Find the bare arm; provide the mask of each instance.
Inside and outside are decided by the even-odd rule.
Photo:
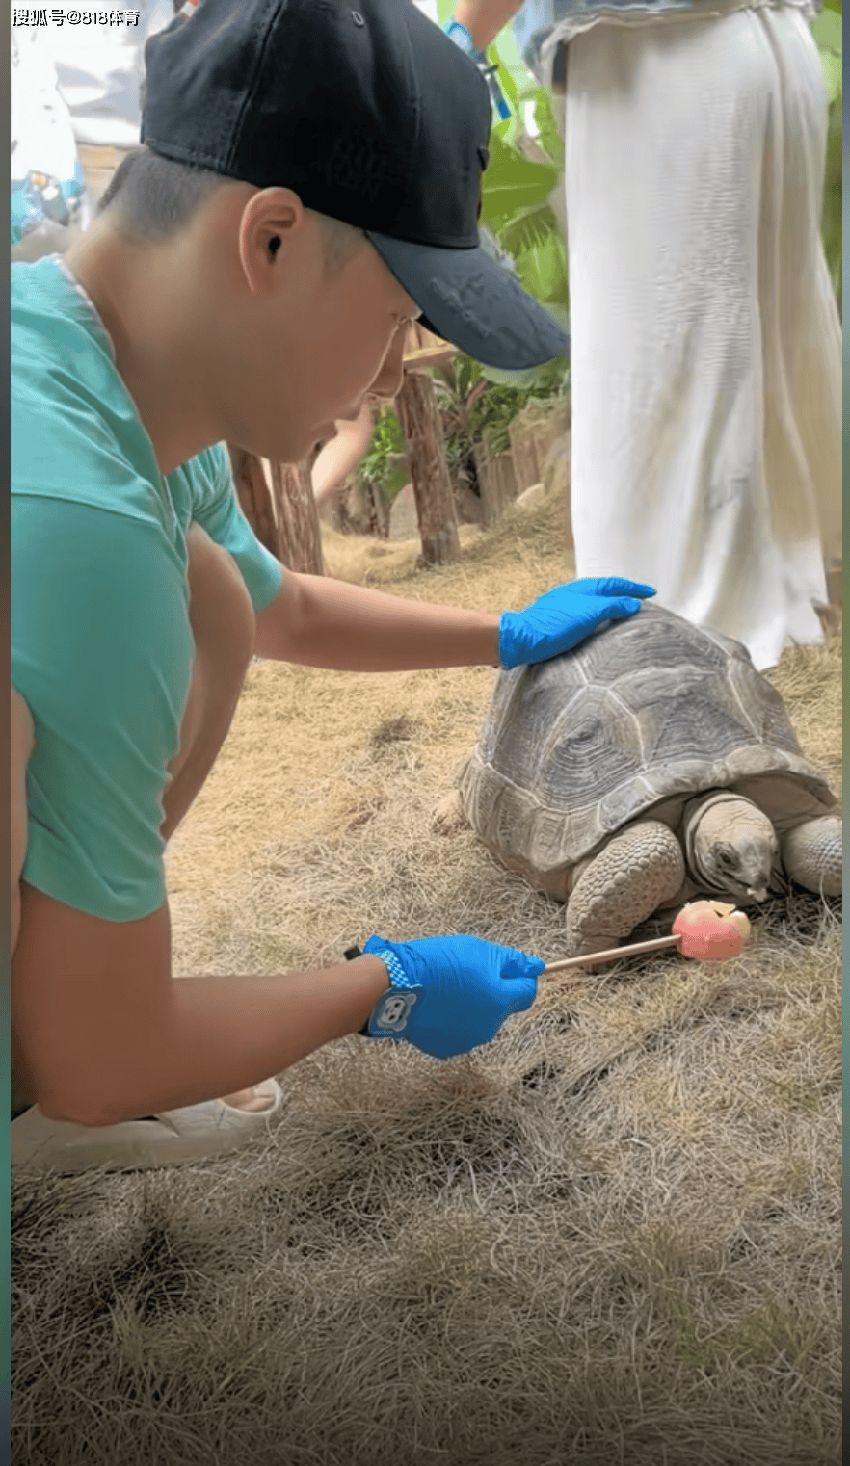
[[[523,0],[458,0],[452,18],[465,27],[477,48],[486,49],[508,22],[521,8]]]
[[[12,1005],[16,1039],[40,1107],[47,1117],[98,1126],[192,1104],[246,1088],[285,1068],[332,1039],[359,1031],[389,983],[381,960],[368,955],[326,969],[276,976],[172,978],[169,912],[166,906],[140,921],[118,924],[97,919],[50,898],[23,882],[20,933],[12,969]]]
[[[11,696],[11,948],[14,953],[18,937],[20,921],[20,878],[26,854],[28,815],[26,797],[26,771],[34,745],[34,724],[28,708],[22,697],[12,688]]]
[[[499,617],[473,611],[417,602],[326,578],[286,572],[278,596],[257,618],[255,650],[259,656],[334,670],[381,671],[462,666],[498,666]]]
[[[368,404],[364,404],[357,419],[353,422],[346,420],[335,423],[336,435],[325,444],[312,466],[311,477],[313,492],[318,505],[322,505],[345,480],[348,474],[354,470],[368,450],[375,429],[375,416]]]

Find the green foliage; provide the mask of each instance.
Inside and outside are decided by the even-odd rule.
[[[822,222],[822,234],[825,253],[833,285],[840,307],[842,293],[842,0],[825,0],[825,8],[812,22],[812,33],[820,54],[830,106]]]
[[[534,380],[527,388],[490,383],[486,392],[473,406],[469,415],[469,436],[473,441],[486,443],[491,454],[496,455],[509,450],[509,426],[520,410],[532,404],[550,406],[565,396],[568,383],[568,374],[562,361],[554,360],[537,369]]]
[[[840,308],[842,297],[842,138],[841,109],[840,101],[831,107],[827,150],[822,227],[823,244],[832,282]]]
[[[562,362],[557,360],[524,374],[528,380],[518,386],[512,379],[519,374],[504,374],[504,380],[497,383],[488,380],[488,370],[467,355],[460,352],[453,362],[435,369],[433,377],[444,428],[444,443],[450,472],[472,452],[485,447],[495,456],[509,449],[509,426],[518,412],[531,403],[550,405],[565,395],[570,375]],[[392,407],[386,405],[379,414],[370,446],[360,465],[362,478],[380,487],[390,502],[409,477],[404,438],[398,418]]]
[[[485,447],[495,456],[509,449],[509,425],[521,409],[532,403],[550,406],[563,397],[568,389],[569,374],[562,361],[555,360],[527,374],[529,381],[521,387],[508,380],[498,383],[488,380],[489,372],[462,353],[450,367],[440,369],[435,375],[435,385],[445,427],[445,448],[450,469],[468,456],[470,452]]]
[[[555,118],[551,100],[548,92],[542,88],[538,88],[534,97],[534,121],[539,130],[538,144],[561,173],[565,163],[565,151],[563,141]]]
[[[513,258],[522,287],[547,308],[565,327],[568,302],[567,267],[566,251],[556,217],[548,201],[550,195],[561,179],[562,159],[558,152],[559,140],[548,97],[542,88],[536,87],[541,115],[552,124],[547,130],[551,151],[546,149],[550,162],[540,163],[528,160],[506,136],[491,134],[491,159],[482,184],[482,216],[501,248]],[[502,385],[512,384],[525,391],[539,379],[542,367],[519,373],[507,373],[485,368],[485,374],[492,382]],[[514,133],[519,130],[519,117],[515,114],[512,120]]]
[[[841,65],[842,45],[842,28],[841,17],[832,11],[824,11],[816,17],[812,24],[812,34],[818,47],[824,71],[824,77],[831,104],[840,98],[842,77]]]
[[[554,167],[528,161],[515,148],[498,136],[490,135],[490,164],[484,175],[482,191],[482,218],[499,239],[502,230],[514,223],[520,215],[544,202],[558,181],[558,173]]]
[[[407,481],[408,470],[406,462],[398,463],[399,454],[405,458],[406,448],[400,423],[394,409],[388,405],[382,408],[379,414],[370,446],[360,465],[360,472],[363,478],[381,487],[390,499]]]
[[[558,228],[557,221],[550,207],[546,203],[518,217],[500,233],[499,241],[514,257],[523,287],[543,304],[567,305],[568,301],[566,250]]]
[[[523,155],[516,144],[522,135],[521,118],[516,116],[515,139],[499,138],[497,153],[485,175],[483,194],[483,212],[501,245],[515,257],[522,276],[524,254],[550,249],[552,235],[562,245],[557,220],[547,201],[554,188],[560,186],[564,167],[564,148],[548,92],[531,79],[523,66],[522,71],[532,84],[514,86],[518,114],[527,102],[532,102],[534,119],[539,132],[535,142],[547,159],[546,163],[533,162]],[[537,271],[542,288],[527,287],[542,301],[566,300],[565,277],[554,292],[551,283],[551,269],[543,265]],[[500,62],[499,75],[510,75],[516,84],[516,69],[510,71]],[[557,255],[567,269],[562,246]]]

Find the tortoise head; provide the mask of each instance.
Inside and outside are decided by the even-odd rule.
[[[780,846],[770,819],[750,800],[733,796],[708,799],[691,824],[688,843],[694,874],[704,882],[710,890],[727,893],[739,904],[752,904],[766,900],[773,866]]]

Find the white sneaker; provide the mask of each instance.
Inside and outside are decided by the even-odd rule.
[[[271,1106],[262,1112],[249,1112],[229,1106],[219,1099],[105,1127],[95,1127],[45,1118],[36,1104],[11,1122],[11,1158],[13,1167],[72,1174],[99,1167],[112,1171],[146,1169],[198,1162],[231,1152],[270,1130],[269,1122],[280,1112],[283,1094],[275,1078],[253,1087],[273,1100]]]

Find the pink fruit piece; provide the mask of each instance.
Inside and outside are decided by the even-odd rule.
[[[739,955],[747,941],[749,922],[739,920],[744,913],[738,913],[726,903],[703,901],[686,905],[679,913],[673,925],[673,931],[679,938],[679,949],[684,956],[711,961],[723,960]]]

